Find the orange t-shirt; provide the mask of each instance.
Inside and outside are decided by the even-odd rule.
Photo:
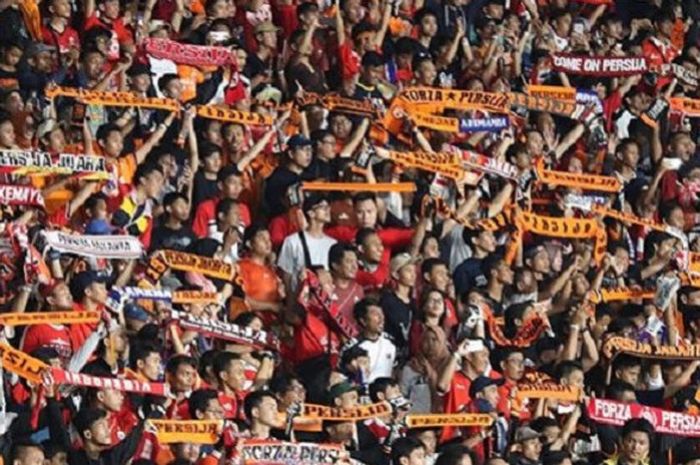
[[[270,267],[256,263],[247,257],[238,262],[240,275],[243,281],[244,290],[247,296],[253,299],[265,302],[276,302],[280,300],[280,296],[278,290],[278,276]]]

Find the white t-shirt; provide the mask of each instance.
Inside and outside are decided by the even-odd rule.
[[[278,261],[278,265],[282,270],[291,275],[291,282],[292,288],[295,292],[298,282],[299,274],[305,267],[305,260],[304,251],[299,232],[285,238],[280,251]],[[336,240],[324,234],[318,238],[310,236],[307,231],[305,235],[311,261],[311,265],[322,266],[328,270],[328,256],[329,250]]]
[[[392,377],[396,356],[396,347],[392,341],[384,334],[375,341],[366,339],[359,343],[360,347],[368,352],[369,362],[369,371],[367,383],[371,383],[376,379],[382,377]]]

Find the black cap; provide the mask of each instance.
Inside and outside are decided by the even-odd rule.
[[[501,378],[502,379],[494,379],[484,376],[479,376],[471,382],[469,390],[469,395],[473,400],[479,392],[488,387],[493,385],[500,386],[504,384],[505,380]]]
[[[71,279],[69,287],[74,300],[79,301],[83,299],[85,295],[85,290],[94,283],[107,283],[107,277],[93,270],[89,270],[87,271],[83,271],[77,274]]]
[[[312,145],[312,141],[303,135],[301,134],[296,134],[290,138],[287,144],[290,149],[299,147],[310,146]]]
[[[153,74],[149,65],[144,63],[136,62],[127,70],[126,74],[131,77],[140,75],[145,74],[153,76]]]
[[[361,65],[364,67],[373,67],[384,66],[385,62],[383,56],[376,52],[372,51],[367,51],[362,58]]]

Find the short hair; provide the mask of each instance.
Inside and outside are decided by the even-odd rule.
[[[354,304],[353,315],[357,323],[366,318],[369,312],[369,307],[374,306],[382,308],[381,307],[378,300],[373,297],[366,297]]]
[[[224,183],[228,180],[229,177],[241,177],[242,173],[238,169],[236,165],[227,165],[220,169],[217,175],[217,182]]]
[[[293,381],[297,381],[301,384],[301,379],[297,376],[293,374],[289,373],[282,373],[273,377],[268,384],[270,391],[271,392],[278,395],[282,395],[288,391],[291,387]]]
[[[424,260],[421,265],[421,275],[428,274],[436,267],[441,265],[448,266],[443,259],[431,257]]]
[[[580,362],[572,360],[567,360],[560,363],[557,367],[557,378],[560,379],[567,377],[572,373],[576,371],[584,371],[582,366]]]
[[[392,463],[398,465],[401,458],[409,457],[412,452],[420,448],[425,449],[425,445],[417,439],[412,437],[402,437],[397,439],[392,443],[391,450],[391,457]]]
[[[378,394],[384,392],[387,388],[391,387],[398,386],[398,382],[392,378],[388,377],[379,377],[372,382],[369,387],[369,393],[370,399],[374,402],[379,402]]]
[[[134,173],[132,181],[132,185],[137,186],[141,180],[149,176],[155,172],[163,173],[161,168],[156,164],[149,163],[145,163],[138,166]]]
[[[373,201],[376,205],[377,199],[376,194],[372,192],[360,192],[353,197],[353,205],[356,205],[361,202],[369,200]]]
[[[107,202],[107,196],[101,192],[92,194],[85,202],[83,207],[87,210],[91,210],[97,207],[98,202],[101,201]]]
[[[420,24],[424,18],[428,16],[432,16],[437,19],[438,17],[437,13],[433,10],[429,8],[425,7],[420,9],[414,14],[414,24]]]
[[[168,360],[166,367],[166,372],[174,376],[181,365],[188,365],[192,367],[196,370],[197,366],[197,361],[192,357],[184,354],[180,354],[172,357]]]
[[[167,86],[174,80],[179,79],[178,75],[174,73],[168,73],[161,76],[158,80],[157,85],[161,92],[164,92]]]
[[[621,354],[615,358],[612,364],[613,374],[616,370],[621,369],[634,368],[632,367],[642,366],[642,362],[639,358],[629,354]]]
[[[213,368],[213,363],[216,357],[220,352],[217,350],[208,350],[201,354],[199,358],[198,374],[199,374],[201,378],[206,378],[208,375],[207,371],[209,368]]]
[[[43,447],[30,439],[20,440],[14,443],[12,447],[11,459],[9,463],[13,463],[17,459],[23,458],[27,450],[33,448],[37,448],[43,451]],[[55,453],[62,451],[66,450],[60,450]],[[46,443],[50,443],[50,441],[46,441]]]
[[[200,389],[192,392],[188,400],[188,409],[191,418],[195,419],[197,418],[196,413],[198,411],[204,412],[207,408],[210,401],[214,399],[218,399],[218,392],[212,389]]]
[[[356,233],[355,239],[355,243],[358,245],[362,245],[367,238],[373,234],[376,234],[376,230],[372,228],[360,228]]]
[[[186,202],[190,202],[188,198],[184,193],[180,192],[170,192],[165,194],[162,201],[163,207],[168,207],[173,205],[176,201],[180,199]]]
[[[220,372],[227,370],[232,362],[237,360],[241,360],[241,355],[236,353],[224,351],[216,355],[213,362],[213,366],[214,374],[217,379],[219,378]]]
[[[332,271],[332,265],[341,263],[346,253],[349,252],[356,253],[356,249],[353,245],[343,242],[337,242],[333,244],[329,250],[328,257],[329,266]]]
[[[465,455],[469,456],[471,463],[474,464],[479,463],[473,453],[467,447],[460,444],[449,444],[443,451],[437,459],[434,465],[460,465]]]
[[[654,428],[652,424],[647,420],[643,418],[632,418],[627,421],[623,426],[621,434],[621,438],[624,438],[630,434],[634,432],[641,432],[647,434],[650,442],[654,439]]]
[[[238,206],[239,202],[233,199],[225,198],[220,200],[217,204],[216,211],[216,218],[218,219],[219,215],[226,215],[230,212],[231,208]]]
[[[244,404],[244,411],[246,418],[250,421],[252,421],[252,410],[260,406],[265,397],[269,397],[276,400],[276,399],[273,393],[267,390],[258,390],[251,392],[245,397]]]
[[[221,156],[223,150],[219,146],[211,142],[207,141],[202,141],[198,149],[200,159],[205,159],[217,154]]]
[[[612,399],[616,400],[620,400],[623,393],[628,392],[635,392],[635,388],[629,383],[625,382],[621,380],[615,379],[606,388],[606,397]]]
[[[84,432],[90,429],[95,422],[107,416],[107,414],[104,410],[95,408],[82,408],[73,419],[73,422],[81,438],[84,438]]]
[[[144,342],[140,342],[130,346],[130,363],[132,368],[135,368],[139,360],[144,360],[153,353],[160,353],[158,346],[153,343]]]
[[[99,141],[103,141],[107,139],[111,133],[115,132],[119,132],[121,135],[121,130],[116,124],[112,123],[107,123],[100,126],[97,130],[96,135],[96,139]]]

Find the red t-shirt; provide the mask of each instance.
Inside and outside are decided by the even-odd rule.
[[[343,79],[347,79],[357,75],[360,71],[361,58],[359,54],[355,52],[349,40],[346,39],[343,44],[338,46],[339,58]]]
[[[40,324],[29,326],[24,334],[20,347],[25,353],[29,353],[38,348],[43,347],[49,347],[56,350],[63,361],[67,361],[71,358],[73,351],[69,329],[63,325]]]
[[[298,363],[323,355],[329,352],[334,353],[338,353],[340,343],[337,335],[332,331],[328,327],[323,321],[309,312],[308,311],[304,323],[294,328],[294,341],[293,352],[289,353],[290,359]]]
[[[87,31],[94,27],[102,27],[111,31],[112,32],[112,36],[109,47],[108,59],[111,61],[118,60],[120,55],[120,44],[129,44],[133,43],[133,36],[129,28],[125,25],[122,17],[118,18],[110,23],[106,23],[95,14],[87,19],[84,26],[84,30]]]
[[[391,255],[389,247],[384,249],[380,262],[375,270],[371,272],[362,269],[358,270],[356,277],[356,282],[363,287],[365,294],[382,288],[389,281],[390,275],[390,263]]]
[[[80,40],[77,31],[69,26],[66,26],[63,32],[59,33],[49,26],[42,26],[42,39],[45,44],[55,46],[58,50],[59,54],[65,54],[74,48],[80,50]]]
[[[210,199],[202,202],[197,208],[192,227],[193,232],[200,238],[204,238],[208,237],[209,224],[216,221],[216,209],[220,199]],[[251,222],[250,212],[248,206],[242,203],[239,203],[239,212],[240,218],[246,228],[249,226]]]

